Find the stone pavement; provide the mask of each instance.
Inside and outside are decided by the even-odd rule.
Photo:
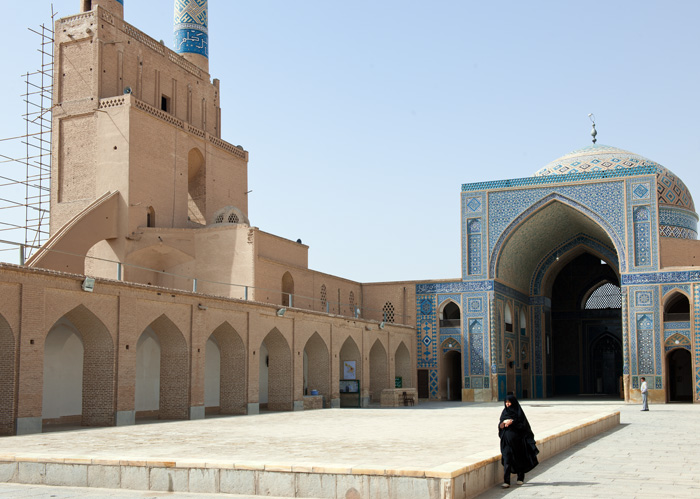
[[[389,486],[380,480],[382,476],[430,476],[430,469],[439,474],[446,468],[454,468],[456,463],[473,463],[499,452],[496,425],[503,403],[479,403],[443,402],[396,409],[340,409],[215,418],[204,420],[81,430],[0,438],[0,462],[2,480],[32,483],[35,487],[0,483],[0,497],[167,497],[171,498],[218,497],[222,494],[194,494],[193,485],[200,492],[224,492],[224,475],[231,477],[228,470],[265,470],[241,472],[261,481],[244,489],[232,487],[225,491],[243,494],[286,495],[293,480],[285,487],[278,481],[269,487],[261,482],[277,472],[291,472],[294,467],[307,482],[312,468],[319,482],[314,497],[329,495],[323,474],[347,473],[348,480],[357,478],[356,473],[367,476],[362,483],[352,482],[360,491],[358,497],[389,497],[424,497],[425,484],[409,478]],[[522,402],[536,436],[558,434],[621,408],[620,401],[580,397],[575,400],[531,400]],[[151,490],[146,492],[98,489],[78,489],[73,496],[61,487],[40,488],[44,483],[56,485],[84,485]],[[92,472],[80,479],[89,463],[98,470],[98,485],[90,483]],[[209,468],[221,469],[221,487],[212,473]],[[135,467],[120,478],[119,465]],[[20,464],[18,477],[11,467],[13,461]],[[394,492],[406,486],[410,488],[409,495]],[[345,479],[338,475],[338,491]],[[169,488],[157,483],[164,480],[169,482]],[[150,479],[146,468],[152,465]],[[164,493],[157,490],[173,490],[177,492]]]
[[[621,407],[621,423],[619,427],[572,447],[540,465],[527,475],[525,485],[517,486],[513,477],[510,489],[501,489],[500,485],[480,495],[479,499],[490,499],[506,497],[568,497],[641,498],[700,497],[700,437],[697,432],[700,419],[700,404],[659,404],[650,406],[650,412],[641,412],[639,405],[625,405]]]

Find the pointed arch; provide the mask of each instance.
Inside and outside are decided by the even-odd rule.
[[[13,435],[15,431],[15,425],[16,399],[15,394],[16,380],[15,359],[16,343],[13,331],[4,316],[0,313],[0,366],[4,366],[0,370],[0,435]]]
[[[618,256],[621,272],[626,270],[625,246],[620,236],[607,220],[581,203],[557,193],[551,193],[533,204],[514,219],[503,231],[495,243],[489,257],[489,278],[501,277],[503,256],[514,241],[513,237],[523,228],[528,226],[530,222],[551,225],[552,221],[557,220],[560,226],[574,229],[571,224],[567,223],[567,217],[572,217],[587,230],[606,240],[610,240]],[[520,260],[526,261],[528,266],[532,263],[532,258],[537,258],[547,241],[541,241],[537,252],[523,252],[516,249],[523,244],[518,244],[514,247],[515,253],[519,258],[514,259],[509,257],[505,260],[510,266],[517,265],[521,268]],[[532,275],[528,269],[516,269],[528,276]],[[528,242],[532,245],[533,240],[528,238]],[[515,286],[522,288],[526,286]]]
[[[189,415],[189,350],[183,334],[170,318],[163,314],[156,319],[142,332],[137,343],[136,411],[142,410],[142,417],[157,414],[158,419],[187,419]],[[147,393],[154,394],[157,400],[148,399]],[[150,409],[145,409],[143,404],[148,402]]]
[[[292,381],[293,377],[291,353],[290,347],[286,339],[277,328],[273,328],[266,336],[261,345],[260,351],[263,344],[267,350],[268,359],[263,359],[261,354],[261,365],[264,360],[268,371],[268,409],[275,411],[291,411],[293,406]]]
[[[601,241],[583,233],[579,233],[561,244],[556,246],[543,257],[538,264],[530,282],[530,293],[535,296],[546,293],[547,288],[551,285],[552,276],[556,274],[556,270],[562,268],[572,260],[584,252],[588,252],[606,262],[615,272],[619,279],[619,263],[614,250]]]
[[[395,375],[402,378],[402,388],[413,388],[412,379],[412,374],[413,372],[410,353],[404,342],[401,340],[394,354],[395,370]]]
[[[344,362],[354,362],[355,376],[353,379],[362,380],[362,358],[357,344],[351,336],[350,336],[344,341],[339,354],[340,359],[339,366],[339,380],[346,379],[344,375]],[[339,385],[337,390],[340,391]]]
[[[103,322],[82,303],[69,311],[54,324],[45,338],[44,349],[44,357],[43,418],[56,422],[68,417],[84,426],[109,426],[114,424],[115,348],[113,339]]]
[[[461,308],[458,303],[451,299],[447,299],[440,304],[439,309],[440,327],[461,327]]]
[[[330,401],[331,392],[330,369],[330,360],[328,347],[318,332],[314,332],[307,342],[304,348],[304,388],[308,390],[308,394],[312,390],[318,390],[319,394],[324,396],[324,401]]]
[[[188,216],[191,221],[206,225],[206,175],[205,160],[201,151],[195,147],[188,152]]]
[[[374,343],[370,351],[369,362],[370,360],[370,378],[369,382],[370,400],[377,402],[381,400],[382,390],[389,388],[388,367],[387,356],[386,349],[379,338]]]
[[[229,322],[224,322],[215,329],[210,336],[207,345],[205,385],[205,406],[207,391],[211,402],[218,400],[219,414],[245,414],[247,405],[246,382],[246,350],[242,338]],[[218,353],[218,366],[216,362]]]
[[[664,296],[662,300],[663,306],[663,318],[664,322],[669,322],[690,321],[690,299],[681,289],[674,289],[673,291]]]

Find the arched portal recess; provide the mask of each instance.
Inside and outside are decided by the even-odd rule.
[[[281,302],[283,306],[292,306],[293,301],[294,287],[294,282],[293,278],[289,272],[285,272],[282,278],[282,298]]]
[[[310,395],[312,390],[317,390],[319,395],[323,396],[326,407],[330,407],[330,363],[329,352],[326,344],[318,333],[314,333],[307,342],[304,349],[304,395]]]
[[[361,404],[361,393],[354,394],[352,393],[345,393],[341,386],[347,386],[342,382],[345,380],[354,380],[358,381],[362,380],[362,357],[356,342],[349,336],[344,342],[339,355],[339,385],[337,388],[339,395],[341,407],[359,407]],[[360,391],[364,390],[364,386],[360,386]]]
[[[413,388],[412,377],[412,373],[410,352],[402,340],[401,342],[396,350],[394,358],[395,362],[395,373],[396,377],[400,377],[402,382],[402,388]]]
[[[449,337],[442,343],[441,349],[443,353],[440,364],[439,381],[438,387],[439,393],[439,397],[450,401],[461,400],[462,380],[462,362],[461,347],[458,341]]]
[[[266,403],[266,409],[273,411],[291,411],[293,406],[292,381],[293,377],[290,346],[287,341],[278,329],[274,328],[267,334],[260,347],[260,404],[264,409]]]
[[[555,279],[552,291],[552,322],[551,343],[552,391],[555,396],[590,394],[616,396],[620,395],[620,379],[622,375],[622,345],[621,292],[617,276],[611,267],[597,256],[586,252],[574,258],[564,266]]]
[[[165,315],[161,315],[144,330],[137,341],[136,354],[135,410],[137,419],[187,419],[189,415],[189,375],[188,346],[179,328]]]
[[[383,390],[389,388],[387,353],[381,341],[377,339],[372,347],[370,351],[370,400],[373,402],[381,402],[381,395]]]
[[[109,426],[114,424],[114,342],[105,325],[84,305],[80,305],[63,316],[54,324],[45,338],[42,401],[42,418],[45,428],[54,424],[75,424],[85,426]]]
[[[0,371],[0,435],[13,435],[15,431],[14,423],[16,402],[15,395],[15,338],[10,326],[6,319],[0,314],[0,366],[4,366]]]
[[[205,409],[207,414],[245,414],[247,405],[245,364],[246,358],[246,352],[243,341],[238,333],[229,323],[225,322],[215,329],[206,343],[205,372]]]
[[[668,353],[667,358],[667,372],[668,400],[671,402],[692,402],[693,379],[692,372],[692,362],[690,352],[684,348],[675,348]]]
[[[515,364],[515,386],[531,385],[532,397],[597,393],[589,353],[601,335],[608,334],[622,342],[621,306],[598,309],[586,308],[583,298],[605,283],[611,283],[619,289],[620,266],[625,266],[622,239],[608,221],[588,208],[577,202],[555,193],[536,202],[513,220],[496,242],[489,261],[490,277],[496,278],[502,285],[516,292],[526,292],[531,302],[530,319],[531,330],[526,326],[527,343],[532,347],[531,355],[520,369]],[[613,377],[617,376],[617,366],[622,364],[622,358],[619,354],[613,367]],[[499,383],[506,384],[506,371],[501,374],[499,366]],[[505,345],[505,336],[496,338],[496,344]],[[528,366],[528,372],[523,371],[526,362]]]

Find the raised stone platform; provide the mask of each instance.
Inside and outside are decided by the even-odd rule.
[[[356,498],[469,498],[492,486],[501,479],[499,446],[496,427],[502,404],[426,403],[419,406],[390,409],[332,409],[217,418],[202,420],[83,430],[1,438],[0,481],[20,483],[202,493],[227,493],[291,497]],[[536,401],[523,403],[537,439],[542,461],[571,446],[619,424],[619,405],[579,400],[566,402]]]

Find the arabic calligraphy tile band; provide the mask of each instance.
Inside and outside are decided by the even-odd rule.
[[[188,53],[198,54],[208,57],[208,0],[175,0],[174,21],[174,45],[175,51],[181,54]]]

